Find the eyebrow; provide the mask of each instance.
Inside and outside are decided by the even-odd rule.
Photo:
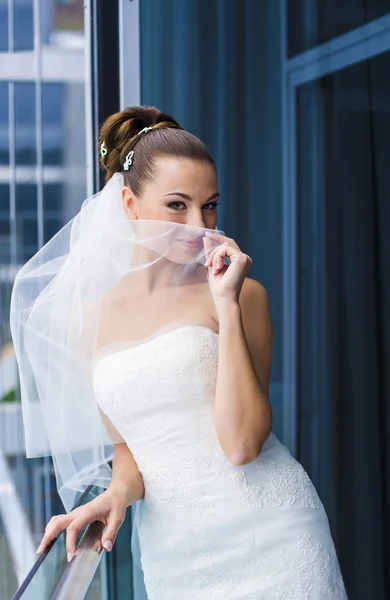
[[[165,195],[162,197],[171,196],[178,196],[189,201],[192,201],[193,199],[192,197],[184,193],[178,192],[173,192]],[[210,198],[208,198],[206,202],[208,202],[214,199],[214,198],[218,198],[220,195],[220,193],[219,192],[215,192]]]

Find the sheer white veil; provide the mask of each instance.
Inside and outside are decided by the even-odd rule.
[[[79,213],[21,268],[16,277],[11,298],[10,324],[20,376],[21,398],[27,458],[52,455],[58,491],[66,510],[70,510],[88,484],[108,487],[112,475],[109,462],[113,457],[115,444],[123,441],[122,433],[99,407],[93,386],[93,370],[99,356],[151,335],[170,323],[196,320],[202,309],[207,310],[211,297],[203,241],[206,229],[166,221],[130,220],[124,212],[121,191],[124,184],[123,174],[116,173],[101,192],[84,201]]]

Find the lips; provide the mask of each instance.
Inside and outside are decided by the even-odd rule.
[[[188,238],[180,239],[176,240],[178,241],[186,246],[195,248],[202,247],[203,245],[203,239],[202,237],[198,237],[196,238]]]

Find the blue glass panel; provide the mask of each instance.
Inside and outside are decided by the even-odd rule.
[[[63,149],[66,137],[65,134],[65,96],[66,88],[65,84],[49,83],[42,84],[42,123],[43,127],[42,131],[43,139],[43,165],[59,165],[63,164]]]
[[[8,83],[4,82],[0,82],[0,165],[7,165],[9,162],[9,102]]]
[[[15,83],[15,139],[16,165],[36,165],[36,114],[35,87],[35,83],[31,82]]]
[[[8,7],[7,3],[3,0],[0,4],[0,52],[8,51]]]
[[[390,13],[389,0],[326,0],[287,0],[288,55],[293,56],[348,32],[369,22],[373,21]]]
[[[20,51],[32,50],[34,47],[34,17],[33,0],[14,0],[14,49]]]

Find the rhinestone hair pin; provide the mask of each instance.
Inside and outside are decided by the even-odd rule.
[[[123,169],[126,171],[128,171],[133,162],[134,150],[130,151],[126,157],[125,161],[123,164]]]
[[[154,128],[154,126],[151,126],[143,128],[139,133],[138,131],[138,135],[140,135],[144,133],[147,133],[148,132]]]
[[[100,147],[100,153],[102,157],[106,156],[108,152],[108,151],[105,145],[105,142],[103,141]]]
[[[123,170],[128,171],[133,162],[134,150],[130,151],[126,157],[125,161],[123,164]],[[145,134],[152,130],[155,126],[151,126],[147,127],[144,127],[137,135]]]

